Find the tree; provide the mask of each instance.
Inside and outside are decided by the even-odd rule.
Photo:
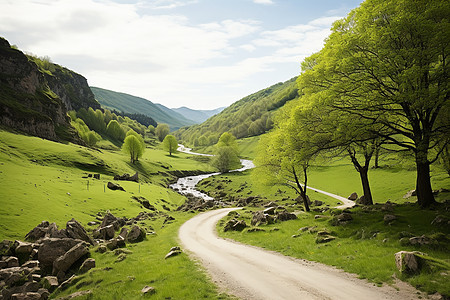
[[[125,136],[125,132],[124,131],[120,125],[116,120],[110,120],[108,124],[106,129],[106,133],[112,138],[116,140],[121,141],[123,140]]]
[[[160,141],[162,142],[166,136],[167,135],[169,134],[170,130],[168,125],[166,124],[160,123],[162,124],[158,124],[155,130],[155,133],[159,140]]]
[[[170,156],[172,156],[172,153],[175,153],[177,149],[178,145],[178,143],[176,139],[173,135],[168,135],[164,138],[163,142],[163,146],[166,151],[168,151]]]
[[[130,161],[133,165],[142,155],[144,150],[143,146],[139,140],[136,136],[131,134],[126,137],[122,146],[122,151],[130,155]]]
[[[216,154],[212,162],[215,167],[219,169],[220,172],[225,173],[230,171],[235,165],[239,164],[238,149],[236,139],[231,133],[225,132],[220,136],[219,140],[216,145]]]
[[[135,136],[137,138],[141,145],[144,150],[145,148],[145,143],[143,137],[138,133],[132,129],[131,129],[127,131],[126,136],[127,137],[131,135]]]
[[[367,129],[399,148],[409,150],[414,154],[417,172],[416,189],[418,202],[421,207],[427,207],[435,203],[430,180],[430,164],[434,162],[449,143],[450,136],[448,58],[450,50],[450,27],[448,21],[450,6],[442,0],[419,1],[397,0],[391,1],[366,0],[360,7],[354,10],[344,19],[335,23],[323,49],[306,61],[308,68],[298,79],[304,94],[320,93],[324,100],[342,113],[366,120],[378,125],[375,130]]]

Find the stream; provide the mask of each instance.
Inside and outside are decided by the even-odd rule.
[[[214,173],[209,173],[200,175],[183,177],[178,179],[178,181],[170,186],[170,187],[179,193],[185,195],[192,194],[193,196],[201,198],[205,200],[214,200],[213,198],[197,190],[196,186],[200,181],[209,177],[221,174],[219,171]],[[242,167],[238,169],[229,172],[240,172],[256,167],[251,160],[240,159]],[[177,150],[189,154],[203,156],[215,156],[210,154],[204,154],[192,152],[191,149],[184,146],[180,144]]]

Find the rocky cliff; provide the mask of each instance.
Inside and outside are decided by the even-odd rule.
[[[58,65],[48,64],[50,70],[46,70],[37,58],[28,57],[20,51],[12,48],[6,39],[0,38],[0,125],[24,132],[36,136],[52,140],[78,140],[77,135],[71,126],[67,111],[71,109],[77,109],[84,107],[100,108],[99,104],[95,99],[84,77]]]

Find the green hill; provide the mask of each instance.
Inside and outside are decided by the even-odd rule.
[[[123,93],[116,92],[96,87],[90,87],[97,100],[104,108],[112,109],[129,113],[137,113],[146,115],[154,119],[159,123],[165,123],[169,125],[171,130],[175,130],[181,127],[194,124],[195,122],[184,117],[178,113],[162,105],[153,103],[146,99]]]
[[[178,139],[191,146],[203,146],[215,144],[222,133],[227,131],[230,132],[239,139],[259,135],[271,129],[272,125],[272,113],[282,106],[288,101],[298,98],[298,92],[296,84],[295,77],[283,83],[279,83],[241,99],[201,124],[179,129],[175,133]]]

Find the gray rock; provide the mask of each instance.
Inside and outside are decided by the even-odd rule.
[[[400,251],[400,252],[395,253],[395,259],[396,265],[398,269],[401,273],[414,274],[418,273],[420,270],[420,263],[421,259],[418,255],[423,255],[423,253],[417,252]]]
[[[53,264],[53,270],[52,272],[55,276],[59,271],[66,272],[72,265],[72,264],[85,255],[89,253],[88,249],[84,243],[79,243],[70,249],[63,255],[56,259],[54,263]]]
[[[296,215],[285,210],[286,211],[277,212],[277,214],[275,220],[278,221],[285,221],[298,219]]]
[[[342,213],[340,214],[335,216],[334,219],[337,223],[338,224],[344,224],[353,220],[353,218],[351,214],[347,213]]]
[[[348,198],[348,200],[350,200],[354,201],[358,199],[358,194],[355,192],[351,194]]]
[[[68,236],[75,239],[79,239],[84,241],[92,245],[94,245],[94,243],[91,237],[89,237],[84,227],[77,221],[73,218],[71,220],[67,222],[66,227],[66,231]]]
[[[55,276],[45,276],[41,281],[41,283],[43,287],[51,292],[53,292],[59,285],[58,278]]]
[[[229,230],[236,231],[241,231],[248,226],[244,223],[246,222],[242,220],[230,219],[226,224],[224,228],[224,231],[231,231]]]
[[[276,207],[272,206],[273,207],[269,207],[263,210],[263,213],[266,214],[272,215],[276,213],[275,212]]]
[[[407,198],[411,198],[409,197],[415,196],[417,195],[416,190],[411,190],[407,192],[407,193],[402,197],[406,199]]]
[[[26,262],[20,267],[25,268],[34,268],[39,266],[39,261],[37,260],[31,260]]]
[[[25,239],[31,241],[35,241],[45,236],[47,232],[47,228],[49,227],[49,222],[47,221],[42,221],[42,222],[29,232],[26,234]]]
[[[136,225],[134,225],[131,229],[128,235],[127,239],[128,241],[133,243],[142,241],[146,236],[146,235],[145,231],[138,226]]]
[[[412,245],[422,245],[437,244],[438,242],[430,238],[425,235],[420,236],[412,237],[409,239],[409,243]]]
[[[100,229],[95,230],[93,234],[95,239],[96,238],[97,238],[105,240],[109,240],[113,238],[114,238],[115,233],[114,226],[112,225],[107,225],[107,226],[99,228]]]
[[[84,241],[68,238],[59,239],[53,238],[46,238],[41,241],[38,253],[38,258],[40,265],[40,267],[50,273],[53,267],[54,261],[78,244]]]
[[[83,263],[80,268],[80,272],[83,273],[85,273],[96,266],[95,259],[91,258],[87,258]]]
[[[112,190],[118,190],[125,191],[124,188],[117,184],[110,182],[108,182],[107,187]]]
[[[128,236],[128,230],[127,228],[123,227],[120,232],[119,235],[120,236],[124,239],[126,240]]]
[[[254,212],[253,215],[251,223],[252,226],[258,226],[264,224],[270,224],[274,223],[275,219],[274,217],[268,214],[266,214],[262,211],[256,211],[258,212]]]
[[[17,257],[9,256],[11,257],[9,257],[4,261],[8,264],[7,265],[8,268],[19,267],[19,261]]]
[[[15,252],[17,254],[23,254],[27,255],[31,254],[31,253],[33,249],[33,244],[25,242],[20,241],[16,241],[17,247],[16,245]]]
[[[11,295],[11,300],[40,300],[41,298],[41,294],[36,292],[27,292],[23,293],[16,293]]]
[[[154,287],[148,286],[146,286],[141,290],[142,294],[147,295],[151,295],[155,293],[156,293],[156,289]]]
[[[165,257],[165,259],[175,256],[176,256],[182,253],[182,251],[180,250],[171,250]]]

